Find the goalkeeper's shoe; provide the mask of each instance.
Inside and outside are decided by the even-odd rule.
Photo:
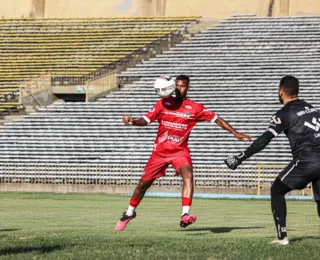
[[[271,240],[271,244],[277,244],[282,245],[284,246],[289,244],[289,241],[287,237],[282,238],[284,239],[279,239],[277,238],[272,241]]]
[[[131,216],[126,215],[126,212],[124,212],[123,215],[118,222],[115,227],[116,232],[117,231],[121,231],[125,229],[127,225],[132,219],[136,217],[136,212]]]
[[[191,224],[194,224],[196,221],[196,216],[194,215],[190,215],[186,213],[187,214],[185,214],[181,217],[180,226],[185,228],[186,227]]]

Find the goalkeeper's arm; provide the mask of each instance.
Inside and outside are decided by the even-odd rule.
[[[268,130],[265,132],[260,136],[243,152],[238,155],[229,157],[224,161],[230,169],[236,169],[242,162],[250,157],[254,154],[259,152],[265,148],[274,137],[274,135]]]

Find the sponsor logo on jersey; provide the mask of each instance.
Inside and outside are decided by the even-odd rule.
[[[171,122],[162,120],[161,122],[162,124],[163,125],[168,128],[176,130],[187,130],[188,126],[187,124],[183,124]]]
[[[320,118],[316,119],[318,118],[313,117],[312,122],[313,123],[305,122],[304,121],[304,125],[316,131],[319,131],[320,127]]]
[[[190,119],[192,120],[195,116],[195,115],[188,112],[173,112],[165,111],[161,113],[165,114],[172,115],[179,117],[186,118],[186,119]]]
[[[183,137],[178,136],[174,135],[169,135],[167,139],[167,141],[171,143],[178,144],[183,140]]]
[[[297,116],[299,116],[299,117],[303,115],[315,112],[317,112],[317,109],[308,107],[305,107],[305,110],[297,112]]]
[[[164,142],[168,137],[168,131],[166,131],[162,136],[158,138],[158,143]]]

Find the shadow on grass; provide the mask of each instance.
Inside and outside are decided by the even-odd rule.
[[[59,245],[54,245],[56,246],[52,246],[34,247],[25,247],[9,248],[0,250],[0,255],[8,255],[26,253],[32,253],[30,252],[37,253],[49,253],[56,250],[60,250],[63,248]]]
[[[21,230],[19,229],[0,229],[0,232],[7,232]]]
[[[320,240],[320,237],[318,236],[304,236],[306,237],[292,238],[291,240],[289,236],[289,241],[292,243],[298,242],[308,239],[316,240]]]
[[[233,231],[231,230],[251,229],[260,229],[265,228],[260,226],[261,227],[219,227],[211,228],[213,227],[199,228],[187,228],[179,231],[195,232],[204,231],[209,231],[213,233],[227,233]]]

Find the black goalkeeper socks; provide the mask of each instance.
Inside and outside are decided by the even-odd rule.
[[[285,184],[278,178],[277,177],[271,188],[271,204],[272,212],[277,232],[278,239],[282,239],[287,236],[286,225],[286,219],[287,211],[286,207],[285,194],[291,190],[292,189]]]
[[[317,205],[318,216],[320,217],[320,201],[316,201]]]
[[[282,239],[287,236],[286,227],[286,207],[282,207],[282,209],[281,210],[279,204],[275,203],[272,203],[272,211],[275,224],[277,231],[277,233],[278,239]]]

